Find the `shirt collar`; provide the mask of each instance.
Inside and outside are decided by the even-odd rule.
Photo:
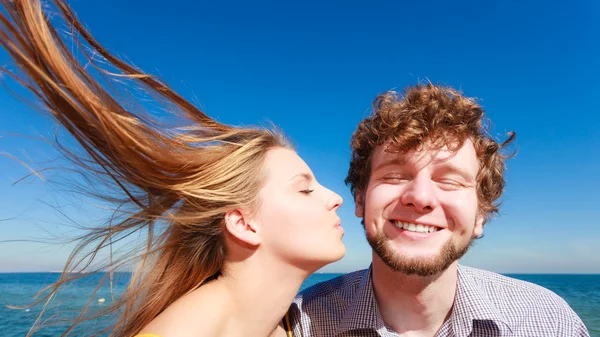
[[[380,331],[386,329],[380,314],[377,302],[374,295],[372,280],[372,265],[365,270],[359,281],[354,294],[336,330],[336,335],[352,330],[365,329]]]
[[[450,319],[450,323],[455,334],[468,336],[472,332],[474,321],[492,321],[501,328],[500,324],[512,332],[512,328],[506,318],[490,299],[487,294],[477,282],[475,277],[459,264],[458,269],[458,282],[455,301]],[[375,330],[382,335],[387,329],[380,314],[377,302],[374,295],[372,279],[372,264],[362,275],[354,294],[336,330],[336,335],[352,330],[363,329]]]
[[[469,335],[473,331],[473,321],[493,321],[499,328],[506,327],[512,333],[512,327],[508,320],[489,297],[488,294],[478,281],[477,277],[466,268],[458,265],[458,281],[456,295],[451,317],[451,323],[454,331],[458,336],[458,331],[465,332],[465,335]]]

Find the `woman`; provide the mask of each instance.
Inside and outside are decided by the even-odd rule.
[[[262,129],[232,127],[213,120],[158,80],[119,60],[102,48],[77,20],[68,6],[61,0],[54,1],[56,7],[43,5],[54,14],[49,21],[38,0],[0,0],[2,4],[0,42],[18,66],[18,72],[4,71],[29,89],[52,115],[79,143],[89,156],[84,158],[62,147],[64,153],[87,171],[118,188],[126,197],[120,201],[114,197],[115,190],[109,190],[105,199],[115,203],[115,215],[105,226],[89,230],[69,259],[60,280],[51,287],[47,300],[63,285],[95,265],[95,270],[118,270],[136,261],[138,266],[125,293],[102,314],[118,313],[118,322],[110,330],[112,336],[130,337],[140,334],[155,334],[165,337],[196,336],[258,336],[285,335],[280,323],[302,282],[314,271],[341,258],[346,251],[341,241],[343,234],[336,211],[342,202],[338,195],[318,184],[310,170],[279,133]],[[93,50],[86,55],[101,55],[113,74],[111,78],[132,80],[172,111],[180,113],[193,123],[191,127],[172,129],[161,126],[146,113],[139,112],[139,103],[123,100],[118,91],[111,91],[114,81],[103,85],[97,78],[109,76],[106,72],[93,73],[98,57],[82,59],[70,50]],[[98,251],[134,233],[145,233],[146,239],[140,252],[100,265],[94,259]],[[86,45],[81,48],[70,48],[55,29],[60,17],[72,28],[71,39],[79,36]],[[64,334],[87,317],[83,313]],[[95,187],[89,192],[95,195],[104,189]]]

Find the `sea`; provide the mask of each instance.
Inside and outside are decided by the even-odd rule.
[[[21,337],[25,336],[38,317],[43,308],[43,304],[39,304],[32,307],[21,307],[30,303],[38,292],[58,279],[60,273],[0,273],[0,336],[7,337]],[[531,282],[550,289],[565,299],[586,324],[591,336],[600,337],[600,275],[530,274],[506,274],[509,276]],[[43,337],[58,337],[69,326],[65,322],[72,321],[87,303],[95,289],[102,274],[95,274],[84,278],[67,287],[56,296],[46,310],[42,320],[47,320],[43,326],[34,336]],[[94,333],[110,326],[113,318],[105,318],[87,322],[71,332],[68,336],[92,336]],[[99,289],[89,303],[89,308],[93,310],[108,305],[112,300],[109,284]],[[129,279],[129,274],[123,273],[116,273],[113,279],[113,294],[117,295],[124,290]],[[303,284],[301,290],[315,284],[335,277],[342,274],[312,274]]]

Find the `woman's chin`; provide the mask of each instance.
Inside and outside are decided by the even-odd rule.
[[[323,267],[329,264],[336,262],[340,260],[344,257],[346,253],[346,249],[345,245],[341,242],[340,241],[337,245],[330,247],[331,251],[327,254],[327,258],[324,259],[324,264],[320,267]]]

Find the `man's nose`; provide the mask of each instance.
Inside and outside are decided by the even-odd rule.
[[[409,182],[406,186],[401,197],[401,201],[404,206],[413,208],[420,213],[425,213],[429,212],[439,205],[435,192],[434,182],[428,177],[417,177]]]

